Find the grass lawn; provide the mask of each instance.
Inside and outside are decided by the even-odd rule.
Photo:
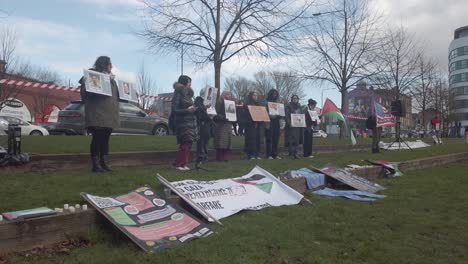
[[[78,153],[88,153],[91,136],[54,136],[38,137],[26,136],[22,138],[22,151],[33,155],[37,154]],[[158,136],[119,136],[112,136],[110,144],[111,152],[151,151],[177,151],[177,146],[175,136],[156,137]],[[314,138],[314,144],[321,145],[337,145],[350,144],[350,140],[347,138],[341,140],[338,138]],[[233,148],[243,148],[244,144],[244,137],[232,137],[232,144]],[[371,143],[371,138],[357,138],[358,144]],[[463,143],[463,139],[444,139],[448,142],[458,142]],[[0,145],[6,145],[7,137],[0,137]],[[394,139],[387,138],[383,138],[383,142],[392,142]],[[283,146],[282,139],[279,146]],[[417,140],[413,138],[407,140]]]
[[[244,212],[222,220],[226,227],[211,225],[218,233],[207,238],[196,240],[182,247],[161,251],[151,255],[146,254],[110,226],[100,227],[89,234],[92,243],[90,247],[71,251],[69,255],[49,257],[12,258],[13,263],[210,263],[277,263],[281,257],[292,263],[465,263],[468,256],[468,191],[467,164],[458,163],[430,169],[406,173],[403,177],[382,180],[378,182],[388,188],[382,193],[388,196],[378,202],[366,203],[343,199],[308,195],[314,204],[264,209],[260,211]],[[82,191],[100,195],[123,193],[145,184],[151,184],[157,191],[162,188],[155,178],[156,171],[172,181],[184,179],[215,179],[242,176],[257,164],[275,174],[288,169],[295,169],[311,164],[318,166],[331,162],[339,165],[363,163],[359,160],[371,158],[395,161],[468,150],[466,145],[448,145],[407,151],[390,151],[375,155],[365,152],[322,154],[311,160],[290,160],[232,161],[228,163],[209,163],[206,167],[212,171],[179,172],[167,167],[117,168],[116,172],[98,175],[83,171],[58,172],[49,174],[2,175],[0,189],[0,211],[16,210],[39,206],[59,207],[65,203],[74,204],[83,201],[78,194]]]

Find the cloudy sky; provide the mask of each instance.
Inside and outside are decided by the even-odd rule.
[[[136,15],[141,6],[137,0],[0,0],[0,8],[8,12],[9,16],[1,20],[3,26],[13,27],[17,32],[19,41],[17,52],[20,57],[38,65],[58,71],[64,78],[75,84],[82,73],[82,69],[90,67],[98,55],[108,55],[112,58],[115,74],[131,81],[135,78],[135,74],[143,61],[157,83],[160,92],[171,92],[171,86],[180,73],[179,53],[165,56],[151,54],[145,51],[145,42],[131,33],[141,27],[141,22]],[[455,29],[468,24],[468,0],[373,0],[373,8],[384,15],[387,25],[405,25],[425,46],[428,51],[445,69],[447,64],[447,50]],[[261,64],[233,59],[223,65],[223,76],[243,75],[250,78],[255,71],[274,69],[285,62],[277,59],[274,63],[265,63]],[[199,90],[204,85],[213,83],[211,66],[204,69],[195,69],[187,60],[184,66],[184,73],[193,77],[195,91]],[[306,84],[307,95],[320,102],[321,91],[330,88],[325,85]],[[339,105],[340,95],[335,90],[326,90],[323,97],[329,97]]]

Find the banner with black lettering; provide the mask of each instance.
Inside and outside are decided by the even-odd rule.
[[[233,215],[242,210],[258,210],[269,207],[298,204],[304,196],[283,183],[267,171],[257,166],[247,174],[239,178],[224,179],[211,181],[203,181],[185,180],[172,183],[178,190],[200,206],[215,218],[220,219]]]

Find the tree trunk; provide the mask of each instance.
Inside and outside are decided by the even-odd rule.
[[[343,115],[346,115],[348,113],[347,104],[347,91],[343,89],[341,89],[341,111]],[[341,139],[346,136],[346,126],[344,122],[341,122],[340,127],[340,134],[339,138]],[[345,118],[346,120],[346,117]]]

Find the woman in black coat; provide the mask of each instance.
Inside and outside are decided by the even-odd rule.
[[[280,121],[281,117],[278,115],[270,115],[270,120],[269,127],[267,127],[265,131],[266,139],[266,149],[267,155],[269,159],[282,159],[278,155],[278,145],[280,134]],[[267,98],[267,102],[271,102],[278,103],[279,99],[279,95],[277,90],[271,89],[268,93]]]
[[[110,135],[111,135],[112,131],[120,126],[119,105],[119,98],[118,87],[114,79],[114,75],[111,73],[112,69],[111,59],[106,56],[99,56],[95,62],[93,67],[90,70],[110,75],[110,81],[112,93],[112,96],[107,96],[89,92],[86,91],[86,81],[85,77],[80,79],[81,89],[80,91],[82,100],[85,106],[85,126],[92,135],[90,150],[93,172],[104,172],[112,170],[108,160]]]
[[[291,114],[301,114],[302,110],[299,101],[299,97],[296,95],[292,95],[290,103],[286,109],[286,128],[287,132],[286,141],[288,147],[289,157],[293,159],[297,159],[298,147],[300,143],[301,135],[301,131],[302,131],[300,127],[291,127]]]
[[[248,109],[248,105],[259,106],[261,105],[258,101],[258,94],[255,92],[249,92],[246,103],[244,106],[245,133],[244,137],[245,141],[244,149],[247,155],[247,158],[251,160],[256,159],[261,159],[259,155],[260,155],[261,138],[261,129],[263,125],[263,122],[255,122],[252,118]]]
[[[177,137],[177,142],[180,146],[176,155],[175,164],[176,169],[183,171],[191,170],[187,165],[189,160],[192,143],[198,139],[198,132],[197,121],[195,113],[197,109],[194,104],[193,99],[194,92],[191,88],[191,78],[185,75],[181,75],[178,80],[173,86],[174,90],[174,94],[172,100],[172,111],[171,115],[174,115],[175,132]]]

